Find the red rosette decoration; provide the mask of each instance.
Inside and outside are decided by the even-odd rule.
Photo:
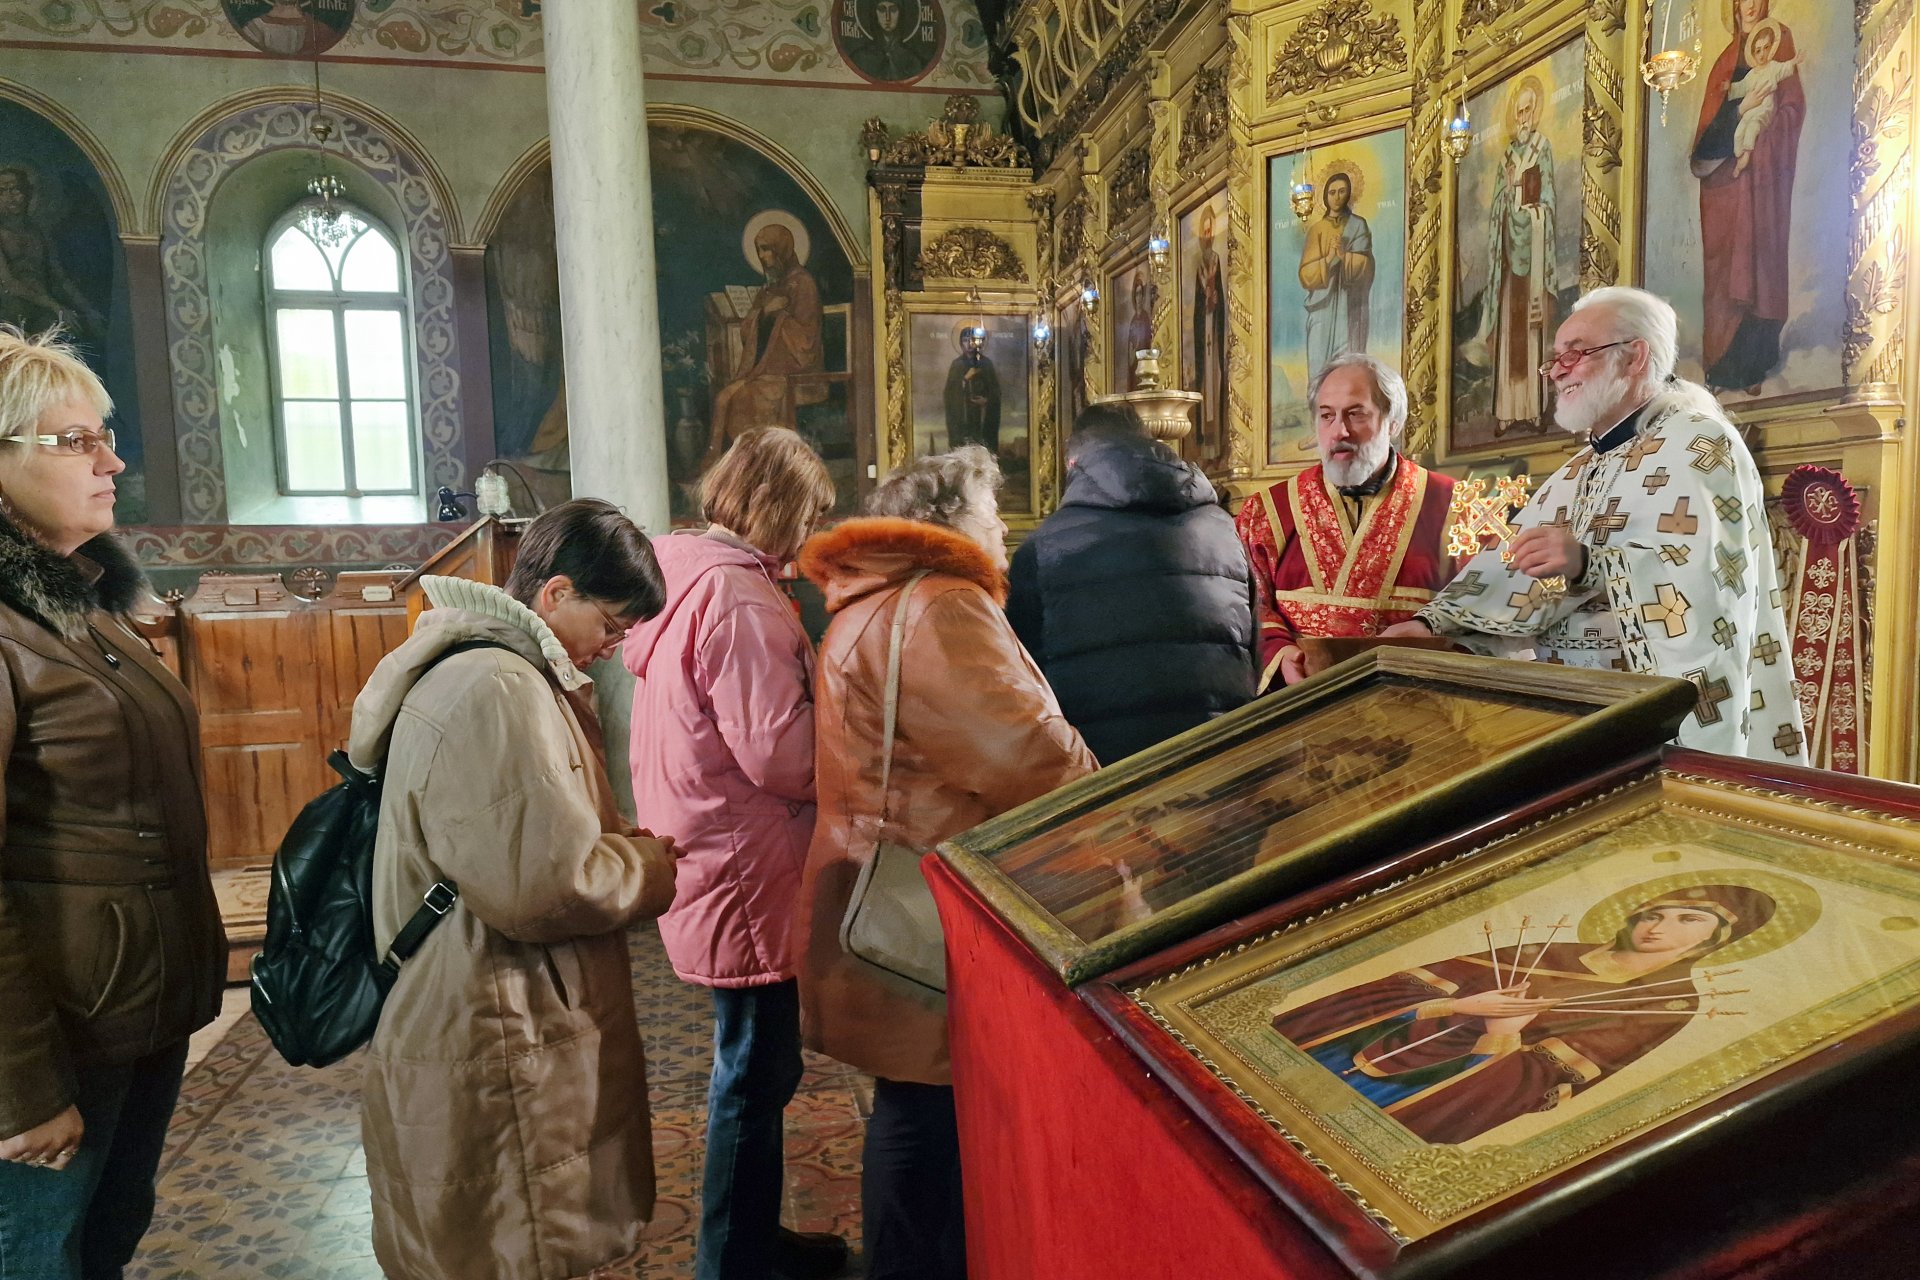
[[[1852,486],[1838,473],[1830,469],[1812,465],[1801,465],[1790,473],[1783,486],[1782,506],[1793,528],[1810,543],[1835,545],[1852,536],[1861,527],[1860,502]]]

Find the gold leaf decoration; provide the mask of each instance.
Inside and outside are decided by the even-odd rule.
[[[1028,278],[1027,269],[1011,245],[993,232],[977,226],[964,226],[949,229],[923,247],[917,261],[917,269],[922,279],[1003,280],[1025,282]]]
[[[1609,173],[1621,167],[1621,127],[1618,119],[1612,112],[1590,100],[1582,112],[1585,139],[1584,153],[1601,173]]]
[[[1624,30],[1626,25],[1626,0],[1590,0],[1588,8],[1589,21],[1604,35],[1614,35]]]
[[[1267,99],[1270,103],[1291,95],[1322,90],[1385,72],[1405,70],[1409,60],[1398,20],[1391,15],[1376,16],[1367,0],[1330,0],[1324,7],[1305,18],[1285,41],[1267,79]]]
[[[1123,154],[1116,163],[1111,177],[1108,224],[1117,225],[1124,221],[1145,204],[1150,193],[1150,148],[1143,143]]]
[[[1496,23],[1520,7],[1522,0],[1464,0],[1456,29],[1458,39],[1464,42],[1469,35],[1480,28]],[[1611,0],[1595,0],[1595,4],[1606,4]]]
[[[1228,120],[1227,99],[1227,73],[1225,67],[1202,69],[1195,77],[1195,87],[1185,111],[1178,153],[1178,166],[1185,168],[1202,156],[1226,133]]]
[[[1058,260],[1063,264],[1077,263],[1081,257],[1086,244],[1087,197],[1083,192],[1067,203],[1058,216]]]

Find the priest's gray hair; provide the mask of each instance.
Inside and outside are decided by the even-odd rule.
[[[1645,343],[1648,350],[1648,366],[1644,376],[1648,389],[1655,389],[1672,378],[1677,360],[1677,318],[1674,308],[1664,299],[1646,290],[1627,286],[1610,286],[1593,290],[1576,301],[1572,308],[1576,312],[1595,305],[1607,307],[1614,320],[1616,333],[1622,341],[1636,339]]]
[[[1409,398],[1406,384],[1399,373],[1379,359],[1363,353],[1348,352],[1334,357],[1315,375],[1309,386],[1308,403],[1316,416],[1320,389],[1328,375],[1342,368],[1359,368],[1368,372],[1373,388],[1373,398],[1385,421],[1390,438],[1398,438],[1406,426],[1409,410]]]
[[[995,457],[979,444],[966,444],[946,453],[913,460],[894,470],[865,501],[867,514],[917,520],[952,528],[969,515],[994,514],[996,493],[1004,479]]]

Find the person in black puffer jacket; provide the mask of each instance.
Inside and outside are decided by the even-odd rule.
[[[1048,678],[1067,717],[1105,766],[1252,700],[1258,680],[1251,572],[1231,520],[1204,474],[1146,434],[1135,411],[1123,404],[1101,404],[1083,410],[1067,448],[1068,479],[1061,507],[1022,543],[1011,560],[1008,614],[1015,631]]]

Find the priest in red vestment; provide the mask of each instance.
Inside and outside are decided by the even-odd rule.
[[[1253,568],[1261,629],[1261,692],[1304,679],[1306,672],[1299,637],[1369,637],[1412,616],[1451,578],[1454,566],[1445,546],[1453,479],[1424,469],[1395,449],[1407,418],[1408,396],[1402,377],[1374,357],[1352,352],[1330,360],[1310,389],[1321,463],[1247,499],[1238,516],[1237,528]]]

